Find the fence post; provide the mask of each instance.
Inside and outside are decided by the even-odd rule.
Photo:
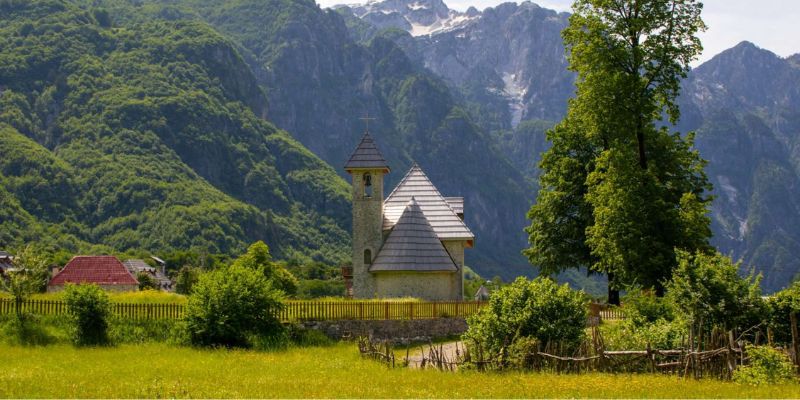
[[[385,308],[385,318],[383,319],[388,320],[389,318],[389,302],[384,302]]]
[[[798,328],[797,313],[793,312],[790,312],[791,333],[792,337],[792,342],[793,356],[795,365],[800,367],[800,334],[798,334]]]

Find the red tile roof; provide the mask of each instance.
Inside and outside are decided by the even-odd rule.
[[[94,283],[100,285],[137,285],[138,281],[115,256],[76,256],[59,272],[52,278],[48,285],[63,285],[67,283]]]

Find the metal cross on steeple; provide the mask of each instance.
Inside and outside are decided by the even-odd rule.
[[[369,117],[369,113],[367,111],[366,116],[359,118],[361,120],[365,122],[365,132],[369,133],[369,121],[375,120],[377,119],[373,117]]]

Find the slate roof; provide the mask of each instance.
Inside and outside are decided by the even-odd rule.
[[[140,272],[146,272],[150,273],[155,274],[157,269],[149,265],[140,259],[130,259],[123,262],[123,264],[130,273],[134,275]]]
[[[360,142],[345,165],[345,170],[358,169],[383,169],[387,172],[389,172],[389,168],[388,164],[377,147],[372,137],[367,133],[365,133]]]
[[[474,240],[474,235],[432,183],[419,166],[415,163],[401,181],[384,202],[384,230],[392,229],[398,221],[411,198],[415,199],[427,220],[440,240],[465,240],[470,241]]]
[[[464,212],[464,198],[462,197],[445,197],[445,199],[448,204],[453,210],[456,214],[463,214]]]
[[[370,272],[397,271],[434,272],[441,271],[454,272],[458,270],[454,262],[443,246],[423,212],[419,203],[412,196],[377,256],[369,269]]]
[[[100,285],[138,285],[138,281],[115,256],[76,256],[59,272],[52,278],[48,285],[63,285],[67,283],[94,283]]]

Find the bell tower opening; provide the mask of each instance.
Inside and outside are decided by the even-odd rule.
[[[364,252],[364,260],[363,260],[365,265],[371,265],[372,261],[372,254],[371,249],[365,249]]]
[[[365,173],[363,179],[363,196],[367,198],[373,197],[372,196],[373,192],[372,177],[370,173]]]

